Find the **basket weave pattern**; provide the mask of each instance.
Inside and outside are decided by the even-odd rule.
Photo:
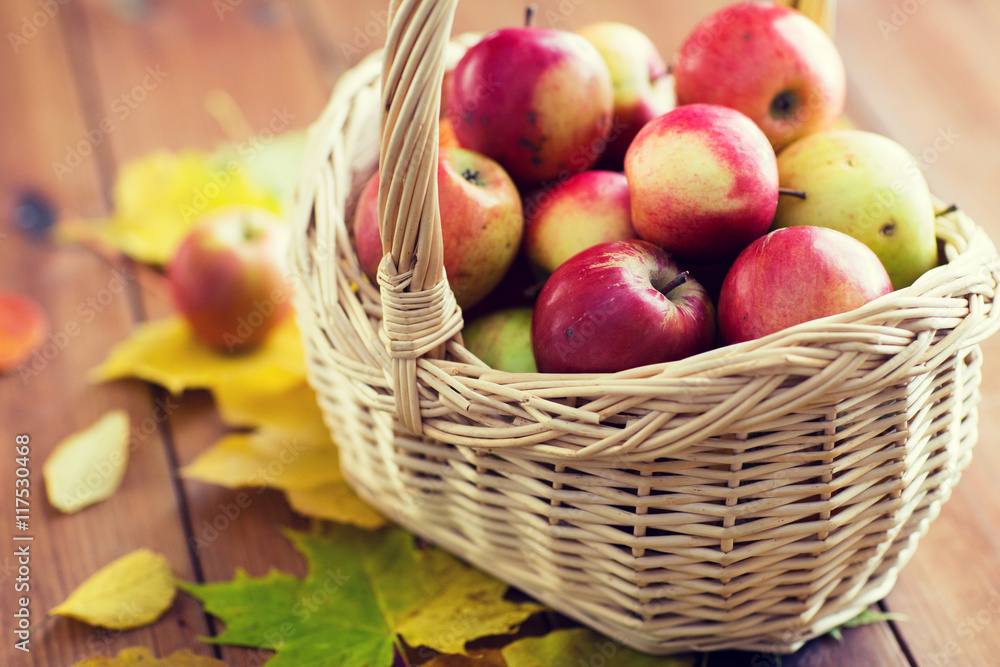
[[[314,125],[299,194],[293,259],[302,279],[296,310],[306,343],[310,378],[340,450],[343,470],[357,491],[386,515],[555,608],[635,648],[653,653],[730,648],[787,652],[854,615],[887,593],[966,465],[974,445],[981,358],[978,343],[1000,328],[1000,310],[992,307],[1000,270],[996,250],[984,232],[960,212],[938,218],[938,232],[947,262],[908,287],[846,314],[797,326],[758,341],[718,349],[686,360],[603,375],[516,375],[492,371],[460,345],[461,316],[444,278],[436,195],[437,123],[441,72],[475,37],[447,43],[456,0],[394,2],[388,45],[342,77],[322,118]],[[378,164],[382,164],[381,218],[390,253],[380,265],[379,287],[366,281],[354,253],[347,224],[359,189]]]

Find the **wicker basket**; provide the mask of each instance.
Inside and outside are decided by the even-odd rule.
[[[976,410],[981,361],[979,342],[999,329],[1000,310],[992,307],[1000,266],[990,238],[961,212],[939,217],[938,232],[947,261],[908,287],[846,314],[797,326],[761,340],[722,348],[689,359],[606,375],[514,375],[491,370],[461,346],[462,317],[443,275],[436,181],[438,103],[443,67],[463,53],[461,42],[448,42],[456,0],[395,0],[387,47],[342,76],[321,119],[314,125],[298,202],[293,258],[301,277],[297,312],[307,347],[309,376],[340,448],[343,470],[357,492],[392,519],[575,619],[642,651],[655,653],[732,648],[788,653],[885,596],[965,467],[977,436]],[[380,266],[381,291],[362,276],[345,223],[359,189],[382,160],[381,220],[393,249]]]

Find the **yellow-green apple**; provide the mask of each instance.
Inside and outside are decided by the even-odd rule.
[[[495,161],[472,151],[454,147],[439,148],[438,172],[438,188],[442,230],[444,264],[449,284],[461,308],[467,308],[478,302],[497,286],[512,263],[519,249],[524,227],[520,194],[508,175]],[[359,196],[354,219],[355,243],[362,269],[371,280],[375,281],[379,264],[384,256],[377,217],[378,177],[376,173],[365,186]]]
[[[468,50],[457,65],[451,79],[448,113],[460,144],[497,160],[519,184],[527,185],[555,179],[585,170],[593,165],[603,150],[612,122],[613,100],[611,78],[606,65],[594,46],[581,36],[562,30],[521,27],[503,29],[489,34]]]
[[[896,289],[907,287],[922,274],[936,265],[938,260],[934,206],[928,186],[917,162],[907,150],[891,139],[873,133],[854,130],[836,130],[810,135],[795,142],[782,151],[778,158],[779,180],[783,187],[804,192],[806,199],[781,197],[774,222],[776,228],[804,225],[827,227],[843,232],[866,244],[882,261]]]
[[[626,155],[625,171],[631,196],[632,222],[640,238],[656,243],[671,253],[686,260],[702,262],[735,257],[746,245],[766,232],[771,224],[778,200],[778,175],[775,155],[763,132],[745,115],[732,109],[715,105],[693,104],[677,108],[651,121],[640,131]]]
[[[167,276],[173,301],[177,309],[187,321],[197,338],[220,351],[241,352],[260,346],[271,330],[287,316],[290,310],[290,289],[287,278],[288,225],[268,211],[250,207],[235,207],[209,214],[184,238],[167,267]]]
[[[728,344],[757,339],[800,323],[852,310],[892,291],[890,279],[878,258],[867,246],[846,234],[824,227],[800,226],[773,231],[749,245],[736,259],[723,284],[718,306],[719,325],[723,340]]]
[[[846,86],[843,62],[832,40],[818,25],[794,9],[769,2],[747,2],[724,8],[704,19],[688,36],[676,55],[673,70],[679,104],[708,103],[732,107],[746,114],[760,126],[777,151],[801,136],[831,128],[843,110]]]
[[[614,100],[613,122],[604,156],[597,163],[608,169],[621,170],[626,152],[633,139],[647,122],[674,108],[676,102],[673,81],[657,48],[643,32],[627,24],[607,21],[587,25],[576,32],[595,46],[607,65],[611,76]]]
[[[638,366],[680,359],[711,348],[715,339],[715,316],[712,304],[705,290],[678,267],[662,248],[641,240],[627,240],[598,244],[572,257],[555,271],[545,284],[536,303],[532,321],[532,344],[536,362],[541,372],[615,372]]]
[[[479,317],[463,328],[463,336],[465,347],[493,369],[515,373],[532,373],[537,371],[531,344],[532,307],[521,307],[500,311]]]
[[[631,222],[630,198],[626,177],[619,172],[592,170],[572,176],[550,188],[543,188],[525,198],[525,230],[524,243],[525,251],[532,264],[546,274],[555,271],[563,262],[584,249],[603,242],[635,238],[636,234]]]

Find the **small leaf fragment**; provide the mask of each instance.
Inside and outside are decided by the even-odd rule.
[[[217,352],[199,342],[181,318],[176,316],[141,324],[129,338],[117,345],[101,365],[91,370],[90,379],[95,382],[134,377],[164,386],[173,394],[180,394],[186,389],[201,388],[226,391],[231,395],[280,392],[288,390],[305,382],[305,359],[304,350],[294,318],[289,317],[275,329],[261,347],[246,354],[228,355]]]
[[[159,659],[147,647],[131,647],[122,649],[115,657],[97,656],[77,663],[72,667],[225,667],[225,663],[215,659],[196,655],[187,650],[181,650]]]
[[[557,630],[540,637],[532,637],[519,640],[503,648],[502,653],[509,667],[549,667],[556,665],[600,664],[606,667],[692,667],[697,664],[698,658],[697,654],[685,654],[673,656],[654,656],[641,653],[625,647],[604,636],[585,628]]]
[[[302,382],[292,388],[274,393],[258,391],[249,391],[244,387],[221,385],[213,391],[220,415],[226,424],[236,427],[264,427],[285,432],[293,436],[312,441],[327,440],[330,436],[319,408],[315,391],[306,383]]]
[[[372,530],[383,527],[388,523],[387,519],[371,506],[355,494],[344,480],[339,480],[308,489],[290,489],[286,491],[287,501],[293,510],[305,516],[353,525],[363,529]]]
[[[74,618],[90,625],[116,630],[135,628],[155,622],[171,605],[176,593],[176,584],[169,564],[165,557],[145,549],[138,549],[110,563],[87,579],[63,602],[50,610],[49,614],[56,614]]]
[[[7,372],[26,362],[39,347],[43,345],[49,332],[49,323],[45,312],[35,300],[15,292],[0,291],[0,373]]]
[[[908,619],[904,614],[882,611],[876,608],[869,607],[864,610],[854,617],[840,625],[830,630],[828,634],[838,641],[842,641],[843,637],[842,630],[845,628],[853,628],[871,624],[875,624],[883,622],[900,621],[904,621]]]
[[[128,415],[124,410],[111,410],[89,427],[70,436],[58,444],[45,461],[43,468],[47,497],[51,505],[63,513],[71,514],[110,497],[118,490],[124,476],[128,460],[130,423]]]

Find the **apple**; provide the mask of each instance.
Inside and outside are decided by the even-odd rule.
[[[863,243],[836,230],[812,226],[799,226],[774,231],[752,243],[736,259],[723,284],[718,307],[719,324],[723,340],[728,344],[757,339],[800,323],[853,310],[892,291],[892,284],[878,257]]]
[[[629,192],[626,177],[619,172],[592,170],[575,175],[551,188],[546,188],[526,198],[525,209],[526,220],[524,242],[525,251],[532,264],[546,274],[553,272],[565,261],[582,250],[603,242],[635,238],[636,234],[632,224]]]
[[[504,276],[517,254],[521,241],[524,226],[520,194],[508,175],[495,161],[469,150],[453,147],[443,147],[439,149],[438,172],[438,187],[442,229],[444,265],[449,283],[460,307],[464,309],[473,306],[493,290]],[[364,187],[359,196],[354,219],[355,243],[362,270],[375,283],[379,264],[384,256],[377,215],[378,191],[378,177],[376,173]]]
[[[588,372],[615,372],[634,367],[680,359],[711,348],[715,339],[714,309],[706,291],[679,268],[663,249],[640,239],[604,243],[587,249],[572,257],[555,271],[545,284],[538,298],[532,320],[532,345],[539,371],[549,373]]]
[[[495,312],[478,318],[463,328],[463,336],[465,347],[493,369],[515,373],[533,373],[537,371],[532,350],[531,335],[532,307],[521,307]]]
[[[612,123],[613,97],[610,73],[598,51],[584,37],[562,30],[520,27],[495,31],[470,48],[455,67],[450,84],[448,114],[461,145],[486,155],[499,162],[518,184],[529,185],[555,179],[585,170],[594,164],[604,148]]]
[[[632,222],[640,238],[651,241],[682,259],[701,262],[735,257],[749,243],[765,233],[771,225],[778,201],[778,175],[775,154],[763,132],[745,115],[732,109],[715,105],[693,104],[675,109],[647,124],[635,138],[626,156],[625,171],[631,196]]]
[[[782,151],[778,158],[779,180],[783,187],[804,192],[806,199],[781,197],[774,222],[774,228],[808,225],[827,227],[843,232],[862,242],[875,252],[888,272],[895,290],[906,287],[938,262],[934,204],[926,181],[917,162],[907,150],[891,139],[868,132],[853,130],[837,130],[810,135],[795,142]]]
[[[643,32],[631,26],[616,22],[600,22],[587,25],[576,32],[596,47],[610,71],[613,93],[613,121],[605,153],[598,164],[608,169],[621,170],[626,152],[633,139],[646,123],[674,108],[676,103],[673,81],[657,48]]]
[[[243,352],[258,346],[266,339],[268,333],[290,313],[290,290],[286,281],[289,229],[285,223],[266,210],[249,207],[221,209],[203,218],[181,243],[167,267],[167,276],[174,305],[187,321],[197,338],[220,351]]]
[[[676,55],[673,70],[679,104],[708,103],[732,107],[746,114],[760,126],[777,151],[802,136],[831,128],[843,110],[846,87],[844,64],[832,40],[818,25],[796,10],[770,2],[747,2],[724,8],[704,19],[688,36]]]
[[[49,331],[48,317],[36,301],[24,295],[14,292],[0,291],[0,373],[8,372],[25,362],[44,343]]]

